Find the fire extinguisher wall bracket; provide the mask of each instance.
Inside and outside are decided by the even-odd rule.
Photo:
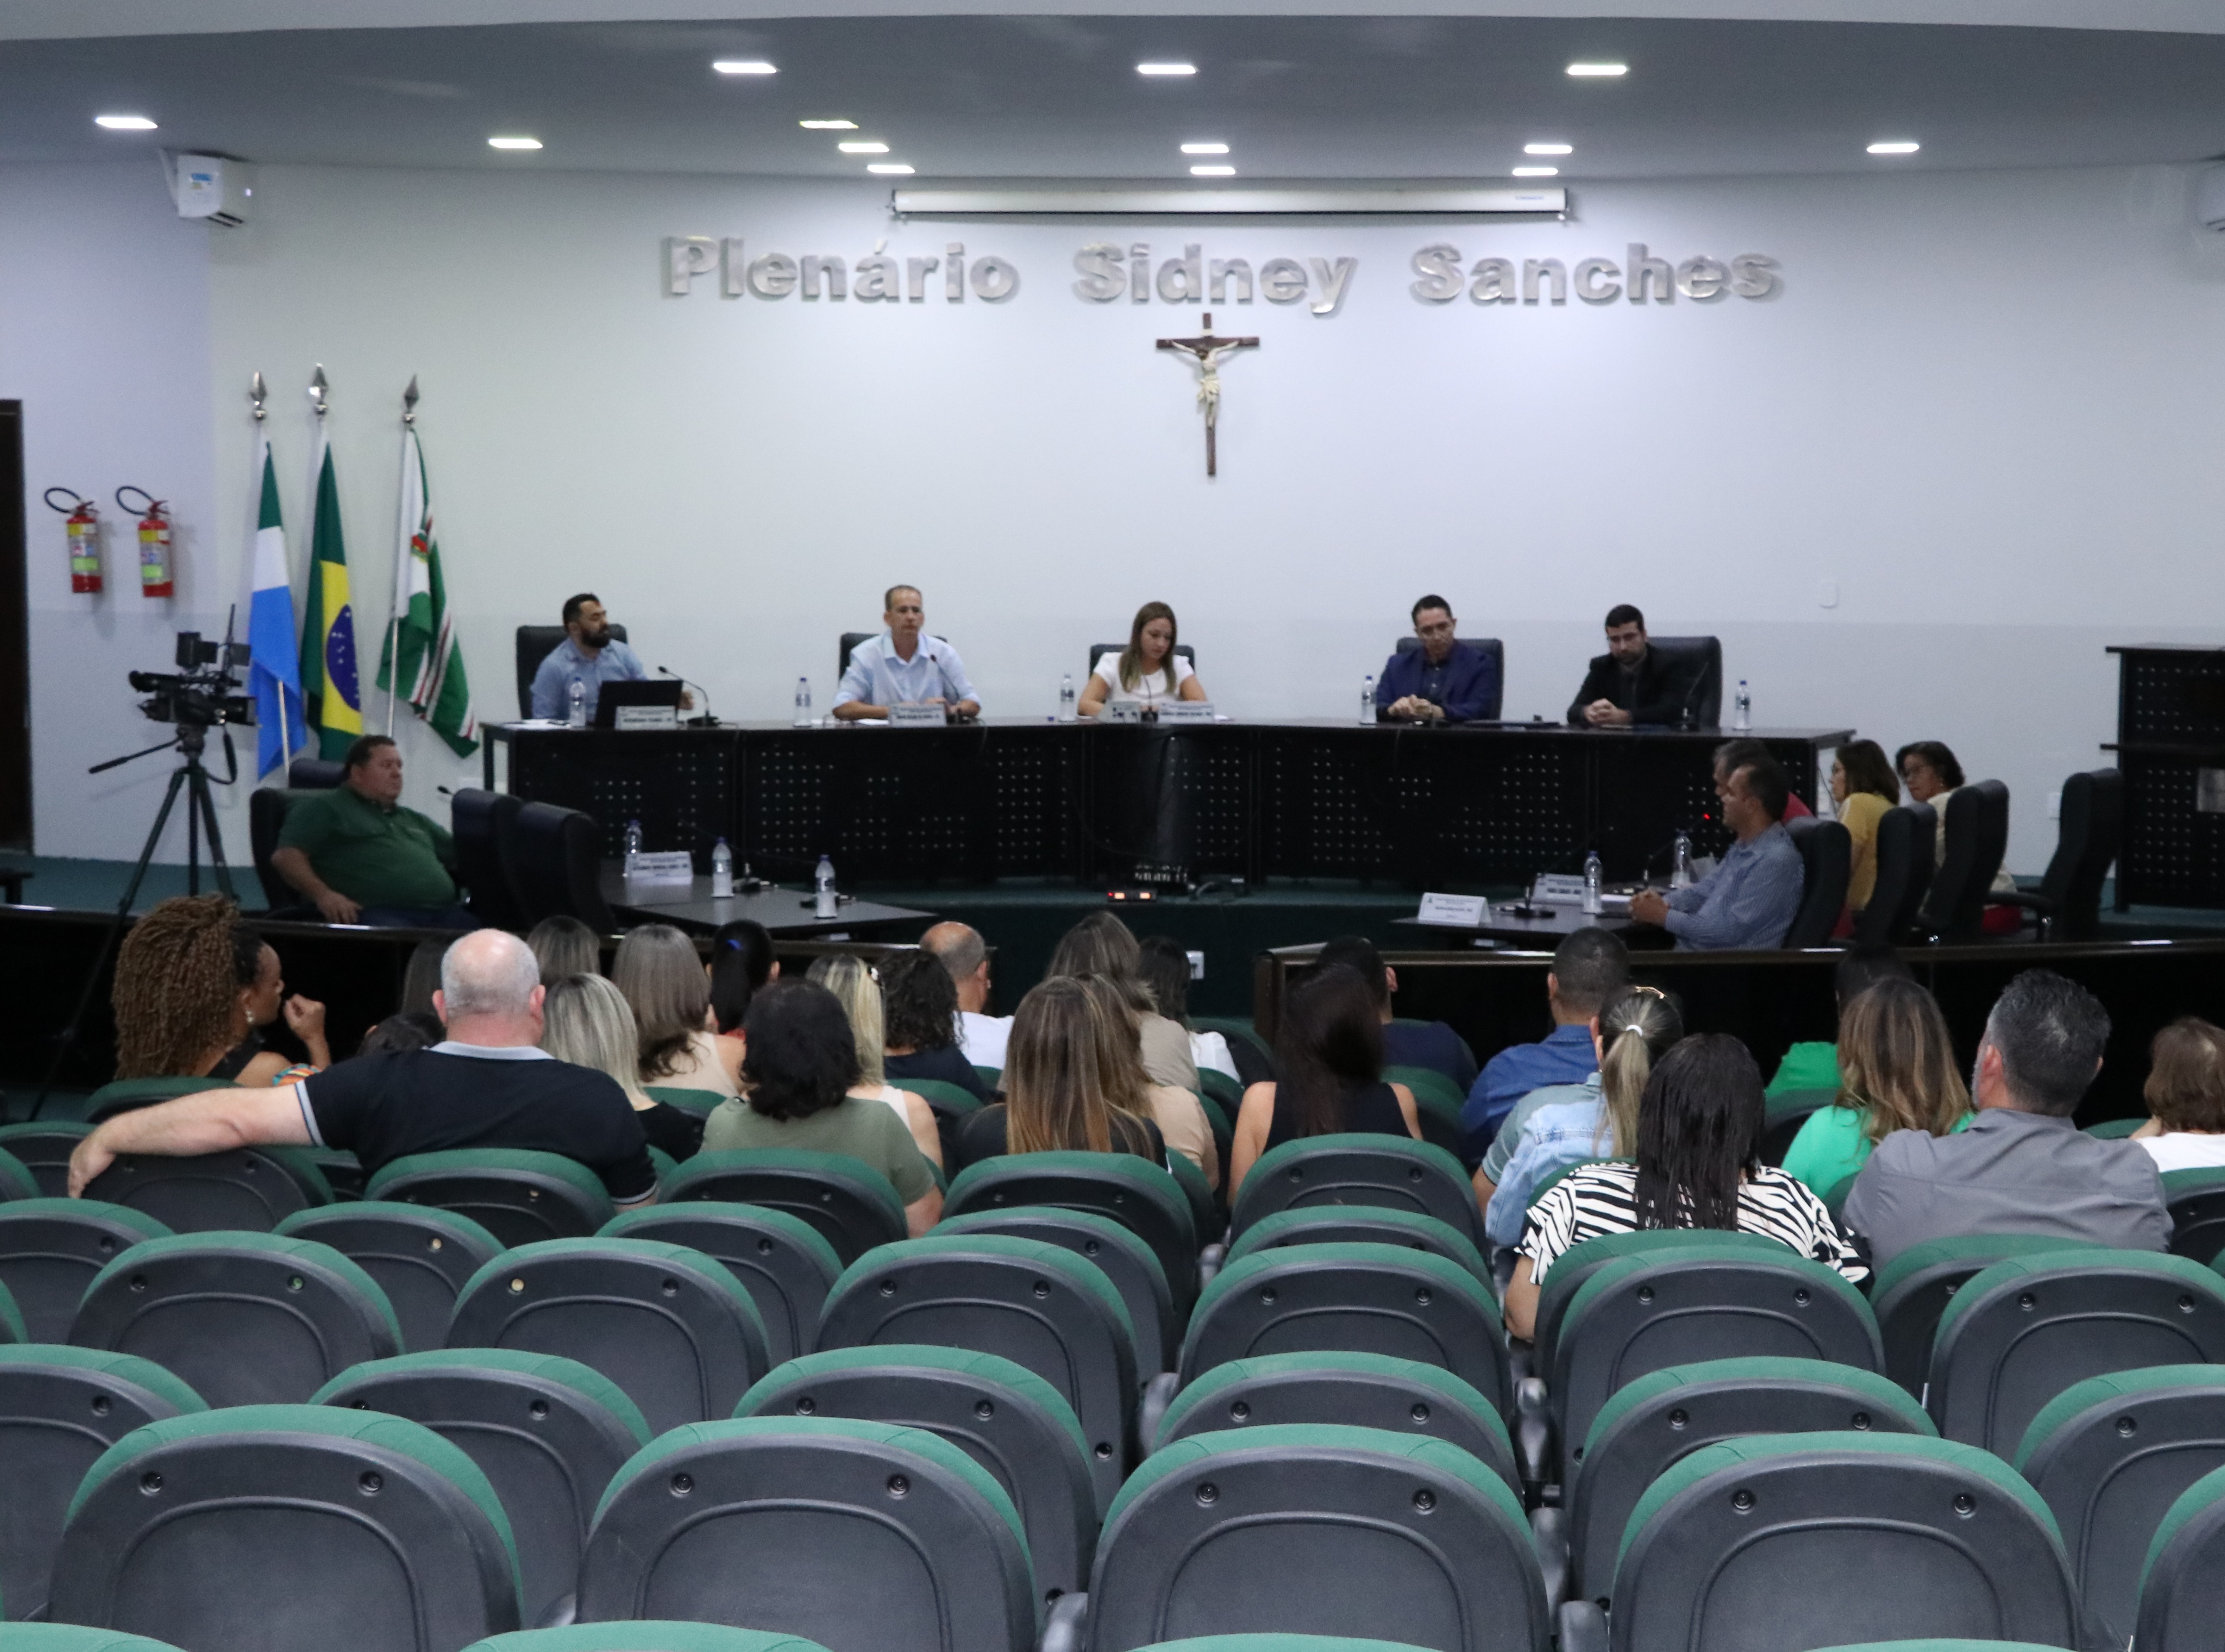
[[[75,495],[72,490],[57,486],[47,490],[43,497],[48,506],[64,515],[73,594],[98,594],[103,589],[98,508],[89,500]]]
[[[141,513],[137,531],[143,597],[168,598],[174,595],[172,527],[165,502],[155,498],[144,490],[127,484],[116,490],[117,507],[127,514]],[[125,496],[136,494],[144,505],[130,503]]]

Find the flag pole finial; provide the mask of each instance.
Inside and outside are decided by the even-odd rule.
[[[405,427],[414,425],[415,406],[420,398],[420,395],[416,376],[413,376],[403,396],[403,421]]]
[[[265,402],[267,396],[267,387],[263,375],[258,370],[252,375],[250,393],[254,418],[258,424],[263,421],[266,416]]]
[[[321,421],[329,410],[329,385],[323,365],[320,363],[316,367],[307,392],[317,417]]]

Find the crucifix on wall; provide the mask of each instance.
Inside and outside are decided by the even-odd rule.
[[[1218,369],[1221,359],[1240,348],[1258,347],[1261,340],[1257,336],[1219,337],[1213,333],[1211,313],[1204,313],[1202,334],[1187,339],[1159,339],[1156,348],[1179,352],[1195,359],[1198,370],[1197,402],[1203,412],[1205,425],[1207,473],[1209,478],[1217,475],[1216,430],[1221,389]]]

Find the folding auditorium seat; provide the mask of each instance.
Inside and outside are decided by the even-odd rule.
[[[1071,1151],[1003,1155],[969,1166],[953,1180],[945,1200],[945,1219],[980,1212],[1040,1206],[1096,1212],[1118,1220],[1144,1240],[1160,1261],[1177,1314],[1187,1313],[1196,1295],[1200,1232],[1196,1210],[1173,1174],[1133,1155]]]
[[[347,1366],[403,1351],[400,1329],[384,1293],[366,1272],[328,1245],[263,1233],[216,1232],[148,1240],[128,1250],[102,1270],[87,1288],[70,1331],[71,1343],[149,1358],[183,1380],[212,1406],[301,1402]]]
[[[269,1232],[288,1215],[333,1202],[329,1185],[306,1149],[267,1145],[191,1157],[124,1155],[86,1188],[86,1197],[125,1206],[155,1218],[177,1234],[244,1231]]]
[[[1120,1295],[1136,1335],[1138,1374],[1145,1380],[1171,1367],[1182,1333],[1169,1283],[1156,1256],[1140,1237],[1115,1219],[1091,1212],[1044,1206],[1020,1206],[944,1218],[933,1231],[936,1237],[984,1233],[1035,1240],[1064,1248],[1100,1269]]]
[[[102,1268],[132,1246],[147,1239],[168,1237],[170,1231],[160,1222],[140,1212],[96,1200],[44,1197],[0,1202],[0,1282],[12,1296],[24,1320],[28,1339],[45,1343],[65,1342],[84,1292]]]
[[[453,1211],[472,1218],[504,1246],[593,1236],[617,1212],[599,1179],[585,1167],[557,1155],[511,1149],[466,1149],[409,1155],[389,1162],[371,1177],[365,1188],[365,1200],[401,1202]]]
[[[2043,1408],[2076,1383],[2106,1373],[2225,1359],[2225,1278],[2180,1256],[2080,1246],[2002,1261],[1976,1275],[1960,1290],[1942,1315],[1930,1360],[1927,1408],[1943,1436],[2010,1456]]]
[[[2225,1470],[2218,1470],[2196,1481],[2171,1506],[2152,1535],[2141,1578],[2134,1643],[2140,1652],[2209,1652],[2217,1645],[2219,1624],[2225,1623]]]
[[[808,1222],[828,1242],[846,1267],[874,1246],[904,1239],[908,1231],[903,1201],[884,1175],[853,1157],[796,1149],[773,1149],[702,1152],[691,1158],[662,1189],[661,1202],[674,1205],[700,1200],[745,1204],[785,1211]]]
[[[456,1212],[389,1200],[350,1202],[300,1212],[278,1225],[279,1236],[314,1240],[331,1246],[358,1264],[385,1292],[402,1330],[404,1349],[437,1349],[443,1345],[457,1295],[476,1270],[500,1253],[504,1247],[482,1225]]]
[[[179,1649],[150,1638],[76,1624],[16,1624],[7,1630],[10,1652],[179,1652]]]
[[[743,1283],[758,1309],[766,1339],[768,1369],[808,1351],[815,1345],[824,1298],[843,1269],[834,1247],[805,1219],[783,1210],[726,1201],[692,1199],[682,1203],[657,1205],[618,1213],[597,1237],[646,1239],[688,1247],[717,1258]]]
[[[1195,1636],[1263,1630],[1376,1636],[1438,1652],[1545,1652],[1552,1624],[1522,1506],[1497,1472],[1444,1440],[1356,1427],[1309,1424],[1195,1435],[1154,1453],[1127,1481],[1106,1517],[1087,1602],[1087,1644],[1093,1652],[1125,1652]]]
[[[955,1446],[992,1476],[1020,1515],[1038,1593],[1047,1601],[1086,1588],[1105,1502],[1098,1497],[1087,1440],[1072,1408],[1048,1383],[1005,1358],[935,1346],[894,1345],[809,1354],[777,1369],[745,1396],[735,1415],[836,1417],[924,1429]]]
[[[1415,1649],[1381,1640],[1301,1634],[1264,1633],[1200,1636],[1159,1643],[1141,1652],[1417,1652]]]
[[[1124,1305],[1100,1270],[1057,1246],[992,1235],[930,1237],[882,1247],[846,1270],[829,1295],[821,1328],[821,1350],[920,1343],[998,1354],[1043,1377],[1072,1408],[1084,1432],[1100,1503],[1108,1501],[1133,1457],[1138,1394],[1133,1333]]]
[[[498,1349],[457,1349],[411,1354],[352,1367],[319,1390],[314,1403],[388,1414],[421,1424],[463,1451],[485,1475],[506,1512],[517,1547],[524,1622],[540,1623],[569,1615],[580,1560],[596,1503],[618,1469],[652,1437],[638,1408],[615,1383],[574,1359]]]
[[[270,1405],[186,1415],[148,1424],[108,1449],[88,1472],[73,1503],[55,1561],[49,1615],[55,1620],[161,1635],[186,1652],[239,1652],[239,1649],[345,1648],[346,1652],[444,1652],[519,1625],[518,1580],[508,1521],[491,1486],[466,1455],[425,1427],[401,1418],[320,1406]]]
[[[797,1636],[697,1623],[631,1621],[607,1624],[575,1624],[495,1636],[466,1649],[464,1652],[827,1652],[827,1649]]]
[[[1465,1231],[1432,1216],[1379,1206],[1345,1205],[1286,1209],[1252,1223],[1229,1246],[1223,1264],[1264,1250],[1284,1245],[1322,1243],[1363,1243],[1402,1245],[1442,1256],[1467,1269],[1488,1287],[1493,1282],[1486,1256]]]
[[[842,1419],[760,1417],[682,1427],[656,1440],[623,1468],[600,1503],[580,1572],[580,1617],[585,1623],[633,1618],[699,1621],[794,1634],[842,1652],[1033,1652],[1040,1621],[1019,1516],[992,1477],[960,1450],[928,1431]]]
[[[1493,1469],[1518,1493],[1521,1484],[1506,1424],[1476,1387],[1436,1365],[1379,1354],[1316,1350],[1236,1360],[1214,1367],[1181,1391],[1168,1408],[1150,1445],[1155,1450],[1194,1435],[1258,1427],[1325,1424],[1367,1427],[1412,1438],[1436,1438],[1460,1448]]]
[[[1240,1237],[1252,1225],[1279,1211],[1295,1207],[1342,1205],[1384,1206],[1436,1217],[1464,1235],[1487,1255],[1489,1244],[1472,1183],[1455,1156],[1425,1142],[1379,1135],[1344,1134],[1308,1137],[1287,1142],[1264,1154],[1246,1177],[1232,1212],[1232,1231]]]
[[[0,1151],[13,1158],[31,1174],[40,1196],[67,1197],[67,1162],[78,1142],[93,1128],[85,1123],[41,1120],[0,1125]]]
[[[2077,1246],[2075,1242],[2038,1235],[2000,1234],[1949,1237],[1910,1247],[1878,1271],[1870,1286],[1870,1299],[1884,1344],[1886,1374],[1914,1396],[1923,1397],[1938,1322],[1949,1302],[1969,1280],[1996,1263],[2013,1257]]]
[[[1606,1235],[1572,1245],[1551,1265],[1542,1285],[1534,1317],[1532,1342],[1538,1367],[1550,1370],[1556,1336],[1567,1308],[1592,1275],[1608,1263],[1632,1256],[1696,1246],[1744,1245],[1766,1253],[1783,1247],[1765,1236],[1720,1231],[1669,1229]]]
[[[2165,1172],[2163,1180],[2166,1205],[2173,1222],[2174,1232],[2169,1246],[2171,1253],[2207,1265],[2225,1248],[2225,1167],[2207,1167]]]
[[[576,1359],[612,1380],[638,1405],[654,1435],[684,1423],[724,1417],[769,1365],[763,1324],[751,1298],[734,1275],[712,1256],[681,1246],[637,1239],[585,1238],[540,1242],[509,1250],[477,1271],[459,1297],[447,1336],[450,1348],[503,1348]]]
[[[206,1408],[189,1387],[150,1361],[50,1344],[0,1345],[0,1616],[20,1621],[44,1612],[55,1552],[72,1497],[87,1472],[107,1448],[142,1425]],[[12,1625],[0,1634],[13,1652],[16,1632]]]
[[[1930,1418],[1909,1395],[1876,1372],[1810,1359],[1751,1358],[1708,1361],[1654,1371],[1620,1388],[1598,1414],[1575,1455],[1579,1466],[1563,1498],[1569,1516],[1569,1594],[1606,1604],[1613,1586],[1615,1561],[1629,1516],[1653,1480],[1696,1449],[1746,1435],[1843,1431],[1937,1437]]]
[[[1503,1413],[1512,1397],[1498,1305],[1488,1289],[1465,1269],[1430,1252],[1379,1244],[1331,1244],[1274,1247],[1225,1265],[1201,1294],[1183,1346],[1180,1375],[1184,1387],[1221,1364],[1273,1354],[1325,1351],[1372,1352],[1439,1366],[1467,1382]]]
[[[1861,1293],[1835,1270],[1772,1242],[1766,1251],[1748,1245],[1688,1246],[1621,1257],[1595,1270],[1569,1304],[1553,1345],[1548,1394],[1560,1446],[1560,1483],[1569,1484],[1594,1419],[1623,1385],[1656,1370],[1705,1360],[1759,1357],[1829,1361],[1875,1372],[1881,1370],[1882,1354],[1877,1326]]]
[[[2196,1482],[2225,1465],[2225,1367],[2182,1364],[2127,1371],[2077,1383],[2045,1406],[2027,1429],[2013,1465],[2054,1510],[2086,1611],[2107,1627],[2117,1646],[2128,1643],[2135,1626],[2140,1576],[2152,1538],[2177,1500]]]
[[[2073,1647],[2080,1624],[2076,1592],[2051,1513],[2037,1494],[1992,1453],[1937,1439],[1870,1432],[1823,1432],[1747,1437],[1692,1453],[1655,1480],[1634,1509],[1620,1545],[1607,1614],[1589,1600],[1571,1601],[1561,1610],[1561,1652],[1797,1652],[1856,1642],[1951,1636]]]

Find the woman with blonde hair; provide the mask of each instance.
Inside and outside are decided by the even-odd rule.
[[[1132,623],[1130,641],[1122,651],[1100,656],[1081,695],[1078,708],[1080,715],[1095,717],[1110,699],[1152,705],[1171,700],[1204,701],[1208,697],[1189,661],[1176,653],[1177,627],[1174,611],[1163,602],[1149,602],[1138,609]]]
[[[1044,981],[1024,996],[1017,1008],[1002,1077],[1006,1100],[972,1115],[960,1135],[960,1158],[968,1164],[1009,1153],[1068,1150],[1124,1153],[1164,1163],[1165,1142],[1148,1116],[1139,1068],[1123,1060],[1124,1042],[1105,1005],[1117,1002],[1114,995],[1080,978],[1061,977]]]
[[[638,1078],[643,1084],[699,1089],[725,1097],[737,1094],[738,1050],[729,1059],[711,1024],[709,982],[692,940],[671,926],[650,923],[627,933],[617,949],[611,978],[632,1010],[639,1032]]]
[[[873,972],[861,959],[851,954],[829,954],[813,961],[805,978],[827,988],[843,1006],[856,1048],[859,1073],[846,1092],[849,1096],[887,1104],[903,1120],[921,1153],[939,1168],[944,1165],[942,1149],[936,1117],[922,1096],[886,1083],[884,1048],[884,1007],[880,986]]]
[[[1975,1116],[1943,1016],[1931,994],[1913,979],[1889,977],[1875,981],[1848,1001],[1841,1011],[1837,1047],[1841,1086],[1834,1103],[1810,1115],[1785,1154],[1783,1168],[1820,1195],[1861,1168],[1875,1144],[1897,1130],[1920,1130],[1938,1137],[1966,1129]]]
[[[564,976],[548,986],[543,1004],[544,1027],[540,1046],[555,1059],[605,1073],[618,1082],[624,1092],[650,1144],[677,1160],[689,1157],[701,1147],[704,1119],[650,1098],[637,1077],[639,1039],[633,1011],[613,983],[596,973]]]
[[[1149,1120],[1157,1127],[1167,1149],[1190,1160],[1202,1173],[1209,1187],[1219,1187],[1221,1172],[1217,1147],[1200,1098],[1193,1092],[1154,1082],[1142,1065],[1138,1015],[1122,990],[1100,976],[1080,977],[1100,1045],[1100,1067],[1108,1077],[1107,1100],[1132,1116]]]
[[[1194,1092],[1201,1087],[1187,1029],[1160,1013],[1144,976],[1140,944],[1124,922],[1112,912],[1098,911],[1080,921],[1062,937],[1045,971],[1046,978],[1093,975],[1106,978],[1138,1015],[1142,1059],[1153,1083]]]

